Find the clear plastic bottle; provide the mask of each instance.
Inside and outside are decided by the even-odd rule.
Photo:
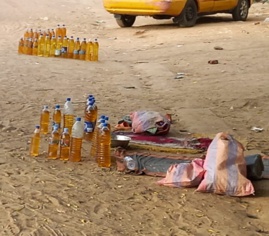
[[[34,133],[31,139],[30,150],[30,156],[31,156],[35,157],[39,155],[40,141],[40,126],[37,125],[35,128]]]
[[[77,162],[81,161],[81,153],[82,141],[84,134],[84,127],[81,121],[81,118],[77,116],[76,121],[72,128],[71,142],[70,149],[70,153],[69,160],[73,162]]]
[[[86,51],[87,45],[86,38],[84,38],[84,39],[81,43],[79,54],[79,59],[81,60],[85,60]]]
[[[68,129],[69,128],[64,128],[64,130],[61,136],[60,147],[60,160],[65,160],[63,161],[69,160],[70,146],[70,135]]]
[[[77,38],[74,45],[73,55],[73,59],[79,59],[80,44],[80,42],[79,38]]]
[[[52,118],[53,122],[52,126],[56,126],[54,125],[57,124],[59,132],[60,134],[61,132],[61,122],[62,116],[61,112],[60,105],[56,104],[58,105],[55,105],[55,107]]]
[[[73,106],[71,100],[71,98],[67,98],[65,104],[64,103],[63,114],[63,127],[66,128],[71,131],[70,134],[71,136],[72,134],[72,129],[74,122],[74,111]]]
[[[48,158],[51,159],[57,159],[58,157],[58,152],[60,140],[60,134],[58,130],[58,126],[56,125],[53,130],[51,134],[50,141],[49,139],[48,154]]]
[[[135,170],[136,166],[136,162],[133,160],[134,159],[129,156],[125,156],[127,157],[124,157],[124,161],[126,166],[128,170]]]
[[[56,44],[56,37],[54,36],[52,36],[51,40],[50,53],[50,57],[54,57],[55,56]]]
[[[41,134],[47,134],[49,131],[49,125],[50,113],[47,105],[45,105],[42,110],[40,118],[40,128]]]
[[[38,56],[42,56],[40,57],[44,56],[45,43],[45,39],[43,35],[44,34],[40,34],[38,41]]]
[[[93,56],[92,61],[98,61],[99,59],[99,44],[97,39],[95,39],[93,45]]]
[[[93,43],[90,38],[87,44],[86,50],[86,54],[85,59],[87,61],[92,61],[93,53]]]
[[[100,130],[105,122],[105,117],[106,116],[102,115],[97,122],[96,126],[94,130],[92,141],[92,143],[90,153],[90,157],[93,158],[97,161],[97,153],[98,139],[98,135]]]
[[[99,167],[103,167],[110,168],[111,164],[111,156],[110,152],[111,138],[111,134],[109,129],[106,123],[104,123],[102,128],[100,129],[98,141],[98,165]]]

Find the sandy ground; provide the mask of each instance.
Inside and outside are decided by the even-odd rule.
[[[178,135],[181,128],[192,132],[213,136],[220,131],[228,131],[244,143],[249,153],[269,153],[269,126],[268,117],[269,97],[268,92],[269,24],[262,21],[269,16],[269,4],[253,4],[248,22],[233,22],[228,14],[201,18],[195,27],[186,29],[176,28],[169,20],[159,21],[148,18],[139,18],[132,29],[122,29],[117,26],[113,17],[103,9],[101,1],[94,0],[64,1],[26,0],[22,1],[8,0],[0,0],[0,82],[0,172],[0,235],[34,235],[38,236],[55,235],[195,235],[244,235],[248,236],[261,235],[269,235],[269,216],[268,207],[269,185],[268,181],[255,182],[256,196],[239,198],[197,193],[192,189],[175,189],[157,186],[156,181],[160,179],[155,177],[123,175],[114,170],[102,172],[88,156],[88,145],[83,146],[83,163],[66,163],[46,160],[46,153],[35,159],[29,157],[28,152],[30,139],[35,124],[39,122],[40,109],[46,103],[52,108],[56,103],[63,104],[66,97],[73,97],[77,116],[82,114],[85,97],[89,92],[96,96],[100,113],[109,115],[113,125],[122,116],[134,110],[147,109],[173,114],[172,135]],[[54,28],[58,23],[65,23],[68,28],[68,35],[91,38],[98,37],[100,42],[100,62],[94,63],[79,61],[17,55],[17,43],[26,28]],[[250,130],[254,126],[263,127],[264,131],[258,134]],[[180,80],[174,79],[177,72],[185,73],[184,78]],[[209,65],[208,60],[219,59],[219,65]],[[42,141],[42,153],[47,151],[47,141]],[[214,50],[215,46],[223,47],[222,51]],[[125,87],[136,87],[130,90]]]

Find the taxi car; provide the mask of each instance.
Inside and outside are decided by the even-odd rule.
[[[247,20],[249,9],[251,5],[253,0],[103,0],[104,7],[109,13],[114,14],[116,21],[120,27],[132,27],[135,21],[137,16],[149,16],[155,19],[168,19],[172,18],[174,23],[175,23],[182,27],[191,27],[195,25],[198,17],[202,15],[206,15],[220,13],[230,13],[235,21],[243,21]]]

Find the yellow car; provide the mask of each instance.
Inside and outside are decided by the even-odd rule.
[[[110,13],[114,14],[117,22],[120,27],[131,27],[134,23],[137,16],[150,16],[156,19],[168,19],[172,18],[174,22],[180,26],[185,27],[190,27],[194,26],[198,17],[202,15],[212,14],[219,13],[230,13],[235,21],[245,21],[248,16],[248,12],[253,0],[103,0],[103,4],[105,9]]]

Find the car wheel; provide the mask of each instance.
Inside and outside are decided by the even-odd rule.
[[[194,0],[188,0],[182,12],[179,16],[177,21],[180,27],[191,27],[195,25],[196,24],[197,16],[197,6]]]
[[[233,19],[233,20],[238,21],[245,21],[247,19],[249,10],[249,1],[247,0],[239,0],[237,5],[233,11],[232,13]]]
[[[132,27],[136,19],[136,16],[128,15],[122,15],[118,16],[115,16],[117,24],[121,27]]]

